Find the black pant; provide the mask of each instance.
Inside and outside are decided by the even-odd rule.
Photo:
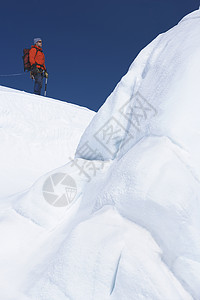
[[[34,94],[41,95],[41,91],[43,82],[43,73],[38,72],[38,73],[35,74],[34,77],[35,82],[34,87]]]

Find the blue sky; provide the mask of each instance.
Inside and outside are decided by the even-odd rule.
[[[23,48],[32,46],[34,37],[41,37],[43,41],[43,48],[46,58],[46,64],[49,74],[47,96],[87,107],[93,110],[97,111],[127,71],[130,65],[139,52],[159,34],[176,25],[183,16],[199,8],[200,0],[125,0],[121,1],[115,0],[80,0],[50,1],[42,0],[22,1],[4,1],[1,5],[0,17],[1,33],[1,68],[0,75],[18,73],[23,72],[22,54]],[[28,73],[21,76],[11,77],[0,77],[0,85],[6,86],[29,92],[33,92],[33,83]]]

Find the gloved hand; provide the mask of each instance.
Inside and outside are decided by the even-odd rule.
[[[47,78],[48,78],[48,74],[46,70],[44,73],[44,77]]]
[[[32,71],[30,71],[30,78],[33,79],[34,79],[34,75]]]

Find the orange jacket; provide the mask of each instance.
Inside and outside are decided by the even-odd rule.
[[[38,68],[40,68],[46,71],[45,62],[45,57],[41,47],[37,47],[36,45],[32,45],[30,50],[29,53],[29,59],[31,66],[35,66],[34,65]]]

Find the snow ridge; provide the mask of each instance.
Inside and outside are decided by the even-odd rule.
[[[199,113],[200,109],[199,94],[200,46],[200,11],[198,10],[185,17],[173,28],[158,37],[142,50],[118,85],[95,116],[91,113],[80,108],[71,107],[74,116],[78,115],[75,124],[77,136],[73,149],[63,164],[59,159],[53,167],[40,174],[39,179],[25,192],[9,198],[2,197],[2,205],[0,234],[2,243],[0,254],[5,259],[0,272],[1,296],[6,300],[12,299],[13,295],[21,300],[78,300],[82,299],[93,300],[128,300],[133,299],[146,300],[183,300],[200,299],[200,245],[199,241],[200,225],[199,213],[200,209],[200,172]],[[52,126],[69,126],[68,104],[64,113],[59,112],[64,107],[58,102],[49,104],[40,102],[39,98],[18,93],[11,95],[4,90],[2,97],[3,109],[0,114],[4,128],[4,144],[6,140],[5,129],[17,136],[23,127],[10,117],[6,105],[7,101],[23,101],[24,105],[34,106],[34,110],[43,111],[48,107],[49,111],[42,121],[53,119]],[[62,117],[62,124],[55,118],[54,109]],[[28,133],[34,128],[34,119],[32,119]],[[74,133],[68,139],[74,142]],[[18,278],[19,270],[22,270],[22,277]],[[14,295],[10,291],[10,283],[13,287]],[[34,135],[27,135],[31,142]],[[52,139],[47,135],[46,142]],[[10,233],[14,230],[16,238]],[[25,123],[26,117],[20,117]],[[19,111],[16,106],[13,111]],[[87,121],[89,114],[91,122]],[[64,151],[68,149],[65,144]],[[78,145],[79,138],[83,134]]]

